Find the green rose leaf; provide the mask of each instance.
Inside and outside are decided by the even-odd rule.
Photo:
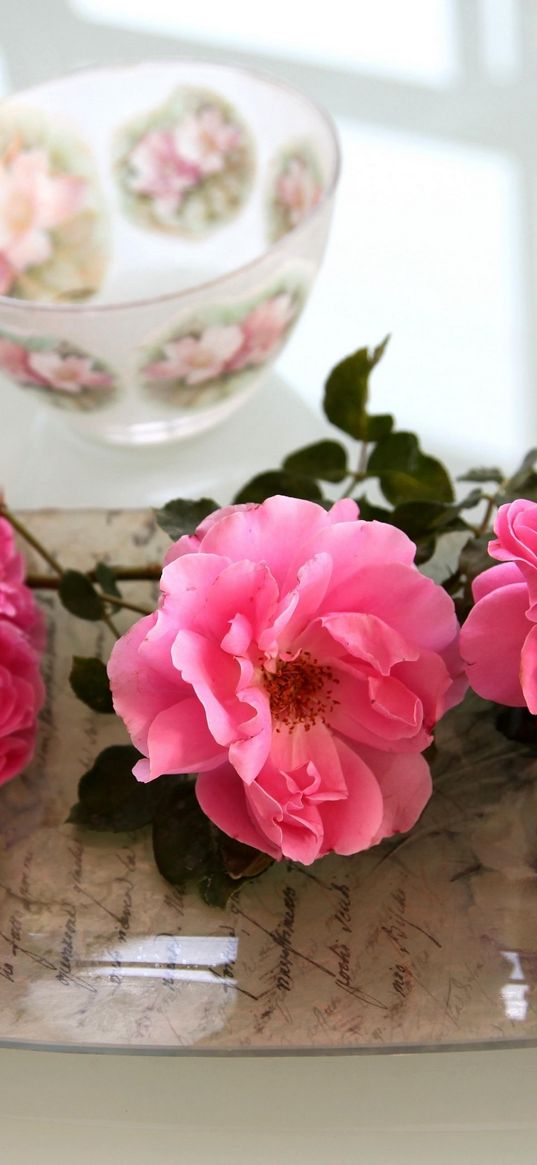
[[[323,406],[325,414],[331,423],[357,440],[376,439],[367,437],[369,423],[380,418],[368,418],[366,409],[368,397],[368,385],[370,373],[383,356],[390,337],[386,337],[378,347],[372,350],[365,348],[360,349],[340,362],[331,372],[325,384]]]
[[[337,483],[341,482],[348,475],[347,458],[347,453],[344,447],[338,442],[331,440],[322,440],[311,445],[305,447],[289,455],[283,462],[283,469],[291,473]]]
[[[394,424],[394,419],[392,415],[388,414],[379,414],[375,415],[368,415],[365,419],[365,430],[363,434],[363,439],[367,442],[376,442],[389,435],[393,428]]]
[[[500,469],[495,467],[489,468],[483,467],[468,470],[462,475],[457,478],[458,481],[465,482],[487,483],[492,482],[500,484],[504,481],[505,476]]]
[[[404,502],[394,508],[391,518],[394,525],[405,532],[415,542],[428,534],[467,529],[467,525],[461,518],[461,513],[466,509],[475,507],[482,499],[481,490],[474,490],[458,503],[451,503],[416,501]]]
[[[172,884],[183,887],[193,878],[202,875],[210,867],[213,849],[209,821],[202,811],[196,799],[194,781],[183,780],[183,784],[170,785],[161,799],[153,821],[153,847],[156,864],[162,876]]]
[[[118,832],[138,829],[151,822],[157,801],[161,793],[160,782],[171,778],[163,778],[146,784],[138,782],[131,771],[141,755],[132,745],[114,745],[105,749],[100,753],[91,769],[81,777],[78,788],[78,803],[71,809],[67,822],[95,830]]]
[[[376,505],[370,502],[366,496],[359,496],[354,499],[358,504],[360,512],[360,519],[370,521],[393,522],[393,515],[394,511]]]
[[[236,494],[234,500],[235,504],[248,503],[261,503],[270,497],[276,494],[319,502],[322,498],[322,493],[316,482],[310,477],[288,472],[284,470],[270,470],[255,476]]]
[[[121,597],[121,593],[118,587],[113,569],[106,563],[101,561],[96,564],[95,573],[97,581],[105,594],[117,597]]]
[[[389,435],[378,443],[369,456],[367,467],[368,476],[378,476],[383,493],[389,502],[396,506],[408,501],[423,500],[450,502],[454,500],[453,487],[449,476],[442,463],[421,451],[417,437],[413,433],[397,432]]]
[[[103,600],[86,574],[73,570],[66,570],[61,578],[58,590],[60,599],[64,607],[71,613],[83,619],[90,621],[96,621],[102,619],[104,612]]]
[[[114,711],[111,692],[106,667],[99,658],[74,656],[69,679],[70,684],[75,695],[91,709],[100,713],[110,713]]]
[[[193,534],[198,526],[207,516],[220,508],[217,502],[212,499],[202,498],[197,500],[183,499],[173,499],[155,512],[156,520],[158,524],[170,537],[174,541],[185,535]]]
[[[537,500],[537,473],[534,468],[537,461],[537,449],[533,448],[527,453],[518,469],[507,482],[503,494],[502,500],[506,502],[512,501],[522,497],[533,501]]]
[[[273,864],[273,859],[268,855],[230,837],[218,830],[217,834],[218,846],[224,867],[229,877],[235,880],[246,878],[250,879],[256,877]]]

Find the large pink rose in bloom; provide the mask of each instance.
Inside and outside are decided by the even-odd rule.
[[[39,671],[38,656],[25,635],[17,626],[0,618],[0,785],[17,775],[25,768],[33,753],[35,744],[37,714],[43,702],[44,690]]]
[[[0,517],[0,622],[7,621],[13,624],[24,632],[31,643],[37,650],[41,650],[44,644],[44,622],[31,591],[24,583],[25,573],[24,561],[16,547],[12,528],[7,520]]]
[[[277,858],[284,856],[307,864],[330,850],[349,855],[413,825],[432,792],[429,770],[421,752],[431,741],[434,724],[447,708],[461,698],[466,685],[457,651],[458,627],[451,598],[413,565],[415,547],[404,534],[387,524],[359,521],[353,500],[338,501],[329,512],[311,502],[275,496],[260,505],[233,506],[214,513],[201,524],[195,535],[181,538],[169,551],[161,580],[162,597],[157,611],[138,622],[115,646],[109,668],[115,707],[144,757],[134,769],[139,780],[148,781],[170,772],[198,772],[197,793],[202,810],[225,832]]]
[[[497,538],[489,543],[489,554],[501,563],[477,576],[472,587],[475,604],[461,630],[461,651],[467,666],[467,673],[472,688],[483,697],[510,706],[527,706],[532,714],[537,714],[537,503],[520,499],[499,508],[494,528]]]

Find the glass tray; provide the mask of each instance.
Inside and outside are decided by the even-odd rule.
[[[0,789],[0,1043],[11,1046],[157,1052],[365,1052],[537,1044],[537,761],[490,729],[490,710],[470,701],[447,717],[438,732],[434,796],[414,831],[350,859],[330,857],[304,870],[281,863],[236,894],[225,911],[206,907],[194,893],[181,894],[162,881],[153,862],[148,833],[95,834],[64,824],[80,777],[102,747],[125,740],[123,727],[112,717],[96,715],[75,700],[67,683],[72,654],[107,654],[111,645],[107,627],[77,621],[63,611],[51,591],[40,593],[49,616],[49,645],[45,666],[48,694],[36,758],[26,776]],[[160,558],[168,542],[147,511],[50,511],[31,514],[28,523],[66,565],[88,568],[95,556],[138,565]],[[148,599],[148,584],[128,584],[124,593]]]

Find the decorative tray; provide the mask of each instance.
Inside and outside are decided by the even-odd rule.
[[[72,654],[108,654],[107,628],[75,620],[61,608],[52,591],[40,594],[49,617],[49,648],[44,660],[48,693],[37,754],[28,774],[0,789],[0,1042],[6,1045],[157,1052],[360,1052],[537,1044],[537,760],[489,729],[467,702],[446,717],[438,730],[434,795],[415,830],[350,859],[327,857],[309,869],[278,863],[260,880],[241,886],[224,911],[204,905],[195,893],[182,894],[163,882],[154,865],[148,832],[97,835],[65,823],[80,777],[103,747],[126,739],[117,719],[95,714],[73,698],[68,682]],[[87,570],[89,545],[104,559],[142,564],[160,557],[168,543],[147,511],[50,511],[30,514],[29,525],[61,559]],[[147,596],[147,584],[137,584],[127,593]]]

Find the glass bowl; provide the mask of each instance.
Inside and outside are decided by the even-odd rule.
[[[62,409],[68,421],[87,436],[122,444],[157,442],[195,434],[216,424],[248,398],[283,347],[302,310],[322,258],[330,222],[339,169],[338,142],[330,119],[301,93],[270,78],[238,68],[186,61],[173,61],[79,72],[18,94],[0,104],[0,372],[23,391]]]

